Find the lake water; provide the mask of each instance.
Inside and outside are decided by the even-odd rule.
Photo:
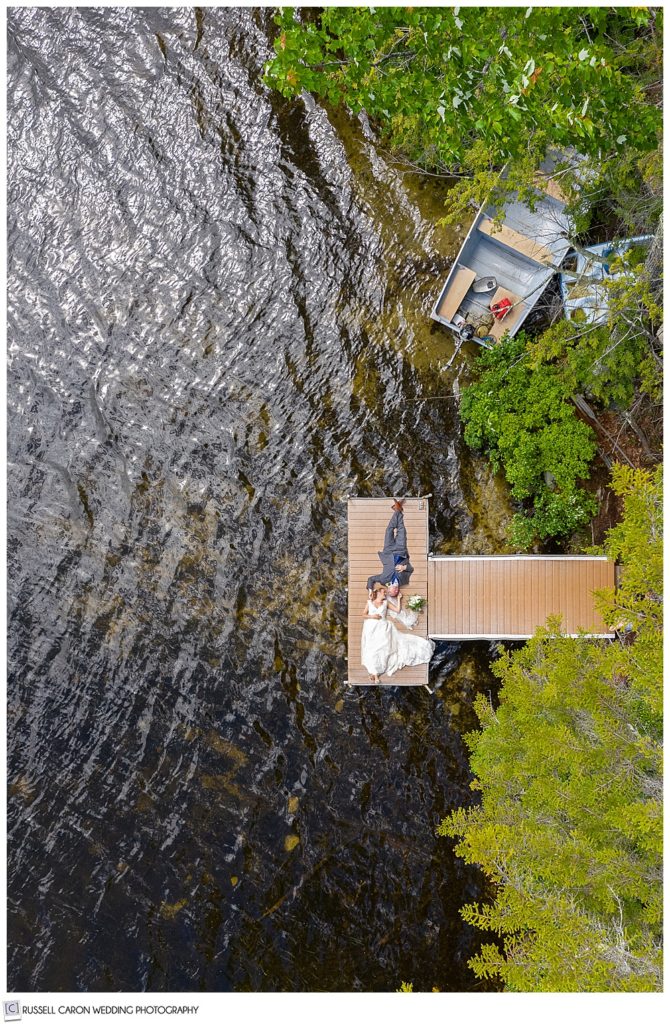
[[[418,989],[471,990],[479,986],[466,964],[480,942],[457,908],[483,895],[482,875],[464,865],[433,829],[448,810],[473,800],[462,733],[474,727],[473,697],[493,688],[488,645],[439,645],[430,675],[437,692],[346,688],[346,496],[433,493],[430,527],[433,551],[499,551],[508,506],[486,468],[463,449],[455,399],[470,355],[453,362],[450,338],[429,321],[430,306],[458,248],[460,234],[437,226],[447,184],[403,175],[372,143],[365,123],[306,101],[283,101],[260,81],[274,29],[267,9],[117,9],[10,9],[8,97],[9,141],[9,984],[13,991],[392,991],[405,979]]]

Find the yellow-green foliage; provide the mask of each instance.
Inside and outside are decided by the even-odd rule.
[[[644,265],[628,266],[623,257],[611,261],[612,277],[603,288],[607,290],[608,316],[602,323],[594,324],[572,320],[560,320],[535,339],[527,339],[528,362],[533,371],[550,364],[562,381],[565,395],[584,393],[606,407],[614,404],[628,408],[633,400],[638,384],[653,397],[657,397],[660,375],[653,357],[652,343],[653,335],[662,321],[662,313]],[[651,381],[647,381],[643,371],[650,360]]]
[[[437,832],[458,839],[457,851],[467,862],[479,864],[495,886],[491,905],[470,905],[461,910],[465,920],[496,935],[498,942],[487,942],[470,964],[478,977],[499,979],[512,991],[648,991],[661,989],[662,863],[662,770],[661,475],[617,467],[612,486],[625,498],[624,521],[610,533],[606,551],[623,562],[621,585],[616,595],[604,593],[600,603],[608,624],[621,628],[621,638],[612,642],[561,637],[552,623],[516,653],[503,655],[494,668],[502,683],[497,710],[483,696],[476,704],[482,730],[466,737],[482,805],[456,811],[443,821]]]

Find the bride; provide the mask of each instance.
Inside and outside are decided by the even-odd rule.
[[[361,655],[362,663],[368,672],[371,682],[379,683],[381,674],[392,675],[404,667],[428,663],[435,648],[434,642],[421,637],[404,634],[397,630],[387,616],[389,611],[399,617],[401,613],[401,601],[400,597],[395,601],[388,601],[385,587],[377,586],[367,603],[364,618],[361,646]]]

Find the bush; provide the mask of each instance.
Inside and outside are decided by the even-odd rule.
[[[570,398],[572,382],[557,365],[544,363],[533,366],[527,350],[528,338],[522,333],[481,355],[476,366],[480,378],[464,391],[460,409],[466,443],[486,453],[496,470],[503,470],[515,498],[532,501],[532,510],[515,518],[512,530],[512,543],[526,549],[536,540],[567,535],[588,522],[597,509],[594,500],[576,481],[589,477],[590,464],[596,453],[595,437],[590,427],[579,419]]]

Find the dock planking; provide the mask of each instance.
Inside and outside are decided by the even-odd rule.
[[[581,632],[598,637],[613,637],[597,611],[594,599],[594,591],[615,587],[615,565],[604,556],[432,556],[428,561],[428,606],[430,610],[430,636],[436,639],[460,640],[481,639],[527,639],[551,616],[560,615],[563,635],[574,636]]]
[[[348,663],[347,682],[351,685],[372,686],[367,672],[361,663],[361,639],[367,595],[367,579],[382,570],[378,554],[382,547],[385,531],[392,513],[392,497],[380,498],[351,498],[348,502]],[[428,593],[428,523],[429,508],[427,498],[406,498],[404,506],[404,519],[407,532],[409,557],[414,569],[409,585],[402,588],[404,598],[417,593],[427,599]],[[404,668],[391,677],[382,677],[380,686],[422,686],[428,684],[428,665]],[[428,633],[428,609],[424,608],[420,615],[419,623],[411,632],[426,637]],[[398,629],[403,630],[401,625],[394,623]]]

